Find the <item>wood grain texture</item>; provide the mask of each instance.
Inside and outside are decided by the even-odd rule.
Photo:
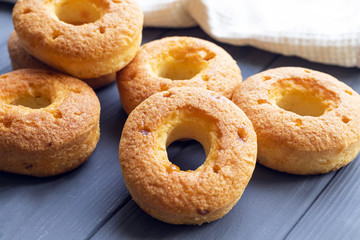
[[[360,188],[359,190],[360,181],[359,177],[360,171],[360,159],[358,159],[350,164],[350,165],[339,171],[335,177],[304,215],[299,222],[289,234],[286,239],[299,239],[300,236],[304,239],[332,239],[336,240],[349,239],[360,239],[360,210],[359,206],[360,202]]]
[[[220,220],[200,227],[194,226],[173,226],[155,220],[138,208],[132,200],[127,204],[95,235],[93,239],[135,239],[142,238],[156,239],[161,238],[181,239],[185,238],[204,239],[210,238],[215,239],[302,239],[305,235],[302,227],[297,228],[309,214],[314,211],[314,205],[318,204],[323,195],[338,177],[337,172],[315,176],[295,176],[273,171],[261,166],[257,165],[254,175],[242,198],[230,213]],[[302,66],[329,73],[339,78],[359,92],[360,86],[357,81],[360,77],[360,69],[351,69],[311,63],[297,58],[275,56],[266,63],[260,64],[260,60],[265,61],[260,52],[253,52],[239,51],[238,47],[226,46],[223,47],[232,54],[242,68],[245,78],[264,69],[282,66]],[[333,226],[329,220],[326,227],[319,220],[318,224],[324,230],[333,227],[334,231],[339,230],[339,226]],[[316,223],[311,220],[314,216],[310,215],[305,224],[309,232]],[[352,237],[360,233],[359,229],[351,228],[351,235],[344,235]],[[314,233],[308,239],[316,238],[317,231],[311,231]],[[318,239],[332,239],[330,234],[323,238],[318,236]],[[352,197],[353,203],[350,208],[354,208],[356,197]],[[352,214],[347,212],[343,214],[343,219]],[[251,56],[254,58],[244,58],[241,54],[245,52],[246,56]],[[199,161],[195,154],[193,161]],[[337,215],[329,215],[330,220]],[[179,155],[185,153],[185,149]],[[340,231],[337,235],[342,236]],[[341,172],[351,166],[339,171]],[[231,51],[236,47],[236,51]],[[255,63],[251,64],[253,59]],[[263,69],[259,69],[260,65]]]
[[[158,221],[145,213],[132,201],[123,182],[118,157],[118,146],[122,129],[127,117],[126,113],[121,108],[116,83],[96,91],[101,103],[101,138],[96,150],[84,165],[72,172],[55,177],[41,179],[4,173],[0,173],[0,239],[222,239],[358,239],[360,235],[360,192],[359,187],[360,161],[358,157],[348,166],[336,172],[317,176],[297,176],[280,173],[258,165],[248,186],[238,204],[223,218],[212,223],[200,226],[181,226],[171,225]],[[244,79],[265,69],[281,66],[302,66],[330,73],[360,92],[360,69],[352,68],[344,68],[312,63],[298,58],[281,56],[249,47],[236,47],[214,41],[231,54],[240,66]],[[202,148],[196,143],[177,142],[167,149],[170,157],[174,162],[184,162],[183,168],[191,168],[202,163],[205,158]],[[0,3],[0,75],[11,70],[6,43],[12,29],[11,15],[12,4]],[[165,36],[186,35],[212,40],[198,28],[172,30],[147,28],[144,32],[144,42]]]
[[[289,233],[286,239],[331,239],[335,240],[346,239],[360,239],[360,183],[360,156],[358,155],[349,165],[337,171],[332,180],[323,190],[304,214],[298,222]],[[353,88],[355,91],[360,92],[360,69],[356,68],[345,68],[312,63],[298,58],[290,58],[280,57],[274,64],[274,66],[281,66],[285,64],[305,67],[329,73]]]
[[[217,239],[283,239],[311,205],[332,178],[335,173],[317,176],[297,176],[280,173],[257,165],[254,175],[238,204],[222,219],[200,227],[194,226],[174,226],[157,221],[139,209],[133,201],[128,203],[95,235],[93,239],[128,239],[147,238],[154,239],[170,237],[176,239],[204,239],[208,238]],[[245,47],[236,47],[217,43],[228,51],[242,68],[244,78],[261,71],[266,68],[275,66],[279,57],[273,54]],[[175,158],[182,158],[189,162],[196,162],[200,165],[205,156],[200,156],[198,151],[187,152],[190,146],[186,146]],[[165,35],[178,35],[185,34],[209,39],[196,29],[188,31],[171,31]]]
[[[97,148],[85,164],[72,172],[55,177],[41,179],[4,173],[0,173],[0,239],[86,239],[99,229],[123,203],[130,200],[122,179],[118,155],[118,146],[123,125],[127,117],[126,113],[122,110],[116,85],[114,82],[110,86],[100,89],[96,92],[100,100],[102,109],[100,119],[101,136]],[[10,7],[4,14],[0,12],[1,24],[7,24],[2,26],[0,43],[1,49],[0,61],[2,70],[1,74],[11,70],[9,56],[8,58],[6,43],[12,28]],[[163,29],[145,29],[144,34],[144,42],[151,41],[167,31]],[[11,21],[2,21],[3,18]]]
[[[14,5],[10,4],[1,3],[0,6],[0,59],[0,73],[11,71],[9,56],[7,49],[7,41],[10,34],[13,30],[12,19],[12,10],[13,6]]]
[[[154,219],[139,209],[133,201],[128,203],[95,235],[93,239],[159,239],[171,237],[173,239],[284,239],[291,227],[296,223],[333,176],[333,174],[329,174],[320,176],[310,176],[306,177],[289,175],[270,170],[257,164],[254,175],[245,191],[243,196],[234,208],[225,216],[221,219],[209,224],[205,224],[201,226],[176,226],[163,223]]]

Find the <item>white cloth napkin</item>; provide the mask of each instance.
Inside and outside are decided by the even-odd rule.
[[[216,40],[236,45],[251,45],[258,48],[286,55],[295,55],[312,61],[349,67],[355,66],[360,67],[360,0],[354,0],[151,0],[137,0],[144,12],[146,26],[165,27],[186,27],[198,24],[207,33]]]
[[[360,0],[137,0],[144,13],[145,18],[144,25],[155,27],[186,27],[199,25],[210,36],[219,41],[235,45],[251,45],[258,48],[281,54],[298,56],[312,61],[349,67],[360,66]],[[16,0],[1,0],[9,2],[16,2]]]

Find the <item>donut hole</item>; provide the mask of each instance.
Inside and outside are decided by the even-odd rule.
[[[210,140],[211,138],[208,131],[205,130],[210,128],[211,123],[206,123],[200,124],[202,121],[198,119],[192,119],[195,121],[190,121],[188,122],[182,121],[172,128],[167,136],[166,142],[168,159],[173,164],[179,167],[179,169],[183,171],[190,170],[195,170],[202,166],[206,160],[206,159],[209,154],[211,145]]]
[[[157,75],[163,78],[167,78],[173,80],[188,80],[192,78],[202,71],[204,69],[205,69],[207,64],[201,64],[195,63],[190,59],[185,59],[181,60],[177,59],[170,59],[172,60],[168,60],[158,67]]]
[[[208,67],[209,61],[215,57],[215,53],[208,51],[196,49],[189,46],[182,45],[182,47],[175,48],[170,50],[166,53],[158,57],[159,61],[153,67],[154,72],[160,77],[169,79],[174,80],[187,80],[191,79]]]
[[[99,5],[96,1],[86,0],[63,0],[56,3],[55,8],[55,13],[59,20],[69,24],[76,25],[80,25],[94,22],[101,18],[102,14],[101,9]]]
[[[170,173],[174,171],[180,171],[195,170],[201,166],[205,162],[206,158],[205,151],[201,143],[195,140],[191,139],[192,140],[178,140],[171,143],[167,148],[167,152],[168,158],[171,163],[167,168],[167,171]]]
[[[301,116],[309,116],[318,117],[324,114],[328,107],[328,105],[323,101],[321,97],[317,96],[317,94],[311,91],[301,87],[295,88],[296,87],[288,89],[283,89],[276,97],[276,105],[283,109],[297,114]]]
[[[10,103],[13,105],[18,106],[20,106],[19,105],[33,109],[39,109],[44,108],[50,105],[51,104],[51,100],[50,99],[46,97],[41,95],[37,95],[33,96],[23,95],[24,96],[20,96]]]

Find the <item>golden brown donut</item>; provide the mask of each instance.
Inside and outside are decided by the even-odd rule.
[[[344,166],[354,159],[360,150],[360,96],[350,87],[327,74],[299,67],[282,67],[265,71],[250,77],[234,93],[233,100],[247,115],[253,124],[258,138],[258,161],[268,167],[280,171],[295,174],[318,174],[336,170]]]
[[[129,113],[139,104],[148,97],[157,92],[164,91],[174,87],[198,87],[218,92],[228,98],[231,98],[234,89],[241,84],[242,79],[240,70],[237,64],[227,52],[215,44],[205,40],[191,37],[168,37],[159,40],[153,41],[142,46],[139,52],[136,56],[133,61],[117,74],[117,81],[122,105],[125,111]]]
[[[137,52],[141,42],[143,19],[143,15],[140,9],[133,0],[19,0],[13,10],[13,19],[14,27],[24,48],[32,55],[43,62],[58,70],[80,78],[95,78],[116,72],[130,62]]]
[[[8,50],[13,70],[25,68],[35,68],[50,70],[54,70],[49,66],[37,59],[31,55],[22,47],[18,37],[15,31],[13,31],[10,36],[8,40]],[[84,79],[80,79],[85,82],[94,89],[97,89],[105,86],[115,81],[115,73],[111,73],[97,78]]]
[[[214,92],[198,88],[183,88],[172,88],[167,91],[156,93],[141,103],[129,116],[123,130],[119,150],[119,155],[123,176],[126,186],[134,200],[143,210],[159,220],[174,224],[200,224],[218,219],[225,215],[239,200],[252,175],[255,166],[257,149],[256,136],[251,123],[244,113],[228,99]],[[203,145],[207,157],[204,163],[194,171],[182,171],[168,160],[166,147],[174,141],[183,138],[195,139]]]
[[[23,69],[0,75],[0,171],[43,177],[59,174],[76,168],[88,158],[96,147],[99,137],[99,126],[100,104],[95,92],[85,83],[77,79],[55,72],[37,69]]]

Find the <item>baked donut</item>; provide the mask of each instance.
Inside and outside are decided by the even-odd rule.
[[[162,221],[174,224],[200,224],[218,219],[225,215],[239,200],[253,172],[255,166],[257,149],[256,136],[251,123],[244,113],[228,99],[214,92],[198,88],[190,88],[183,87],[157,93],[144,101],[129,115],[123,130],[119,148],[119,155],[123,176],[126,186],[134,200],[145,212]],[[182,171],[168,160],[166,147],[174,141],[183,138],[194,139],[200,142],[203,146],[207,156],[205,162],[194,171]]]
[[[283,67],[265,71],[250,77],[234,93],[233,100],[246,114],[252,122],[258,138],[258,162],[270,168],[284,172],[304,175],[325,173],[341,168],[353,160],[359,152],[360,146],[360,96],[350,87],[327,74],[299,67]]]
[[[8,40],[8,50],[13,70],[25,68],[30,68],[37,69],[35,68],[50,70],[54,70],[49,66],[37,59],[31,55],[22,47],[18,37],[15,31],[13,31],[10,36]],[[85,82],[94,89],[97,89],[105,86],[115,81],[115,73],[111,73],[113,74],[109,74],[96,78],[80,79]]]
[[[18,0],[13,10],[13,19],[14,27],[24,48],[33,56],[50,66],[60,71],[79,78],[95,78],[116,72],[130,62],[137,52],[141,42],[143,19],[143,15],[140,9],[133,0]]]
[[[218,92],[228,98],[231,98],[234,89],[241,84],[242,79],[240,70],[237,64],[227,52],[215,44],[205,40],[191,37],[168,37],[162,39],[153,41],[142,46],[139,52],[136,56],[133,61],[117,74],[117,81],[122,105],[125,111],[129,113],[139,104],[148,97],[157,92],[164,91],[174,87],[198,87]]]
[[[55,72],[38,69],[23,69],[0,75],[0,171],[41,177],[59,174],[74,169],[84,162],[91,154],[95,148],[99,139],[99,126],[100,104],[95,92],[85,83],[77,79]]]

